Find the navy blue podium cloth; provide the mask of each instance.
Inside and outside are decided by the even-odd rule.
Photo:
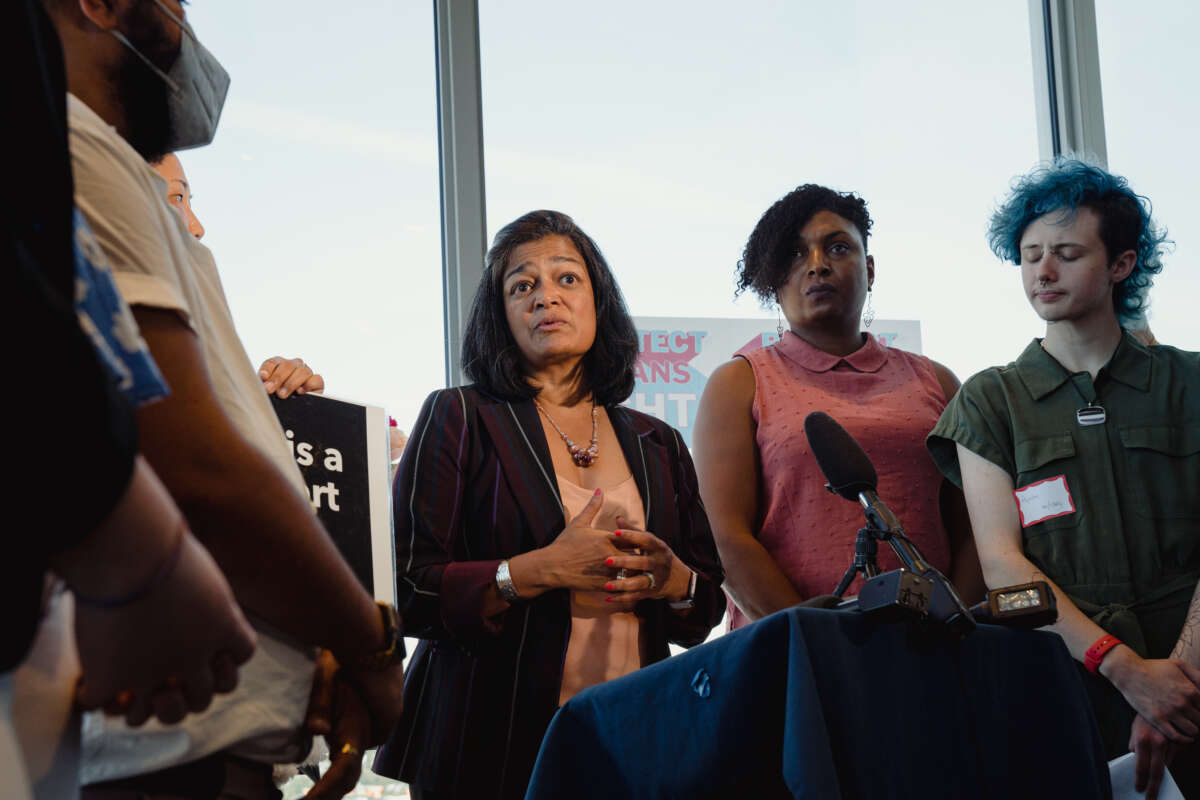
[[[923,636],[906,624],[875,625],[859,613],[797,608],[784,611],[680,655],[580,693],[558,711],[543,742],[525,800],[569,798],[971,798],[1111,798],[1107,765],[1087,697],[1063,642],[1057,635],[981,626],[963,641]]]

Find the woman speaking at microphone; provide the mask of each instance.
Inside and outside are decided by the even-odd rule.
[[[765,303],[776,303],[788,325],[775,345],[743,352],[711,374],[699,406],[694,439],[701,491],[726,573],[731,629],[819,595],[832,592],[852,560],[855,535],[865,523],[862,508],[824,490],[826,482],[810,450],[802,425],[808,412],[824,410],[857,439],[879,472],[878,494],[897,515],[928,561],[951,579],[967,603],[982,597],[984,587],[961,492],[944,480],[926,450],[924,441],[959,384],[950,370],[922,356],[885,346],[860,328],[871,324],[870,295],[876,274],[874,258],[866,252],[871,222],[864,200],[855,195],[810,184],[796,188],[766,211],[749,237],[740,265],[739,292],[749,288]],[[879,563],[884,571],[900,566],[886,546],[879,548]],[[847,594],[857,594],[858,581]]]
[[[422,638],[407,672],[403,717],[375,761],[376,772],[408,782],[414,798],[523,798],[543,735],[556,709],[578,691],[668,657],[668,642],[689,646],[701,643],[723,614],[722,573],[688,453],[676,431],[659,420],[617,405],[633,391],[637,335],[613,277],[594,242],[566,214],[536,210],[502,228],[489,252],[465,331],[462,366],[475,385],[436,392],[427,399],[409,440],[395,483],[395,542],[405,634]]]

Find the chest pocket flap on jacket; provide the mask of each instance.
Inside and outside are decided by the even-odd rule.
[[[1015,449],[1015,464],[1018,475],[1018,488],[1029,482],[1023,477],[1056,460],[1073,457],[1076,452],[1074,441],[1070,433],[1052,436],[1025,440],[1017,443]]]
[[[1146,517],[1161,519],[1190,519],[1200,517],[1200,424],[1150,426],[1122,426],[1119,430],[1121,440],[1127,452],[1129,471],[1129,483],[1139,490],[1140,502],[1134,507]]]
[[[1120,428],[1120,436],[1126,449],[1143,449],[1152,450],[1169,456],[1183,457],[1200,454],[1200,424],[1186,426],[1124,426]]]

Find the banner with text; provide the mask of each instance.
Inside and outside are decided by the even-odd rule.
[[[660,418],[678,429],[687,445],[691,448],[691,430],[697,407],[709,374],[717,367],[744,349],[771,345],[778,340],[777,323],[769,319],[680,318],[669,317],[635,317],[639,335],[639,357],[635,370],[635,390],[624,405]],[[876,319],[869,333],[885,345],[917,353],[921,352],[920,323],[914,320],[894,320]]]

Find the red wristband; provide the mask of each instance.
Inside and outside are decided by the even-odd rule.
[[[1109,651],[1123,643],[1114,636],[1107,634],[1098,639],[1086,652],[1084,662],[1085,668],[1091,673],[1096,674],[1102,662]]]

